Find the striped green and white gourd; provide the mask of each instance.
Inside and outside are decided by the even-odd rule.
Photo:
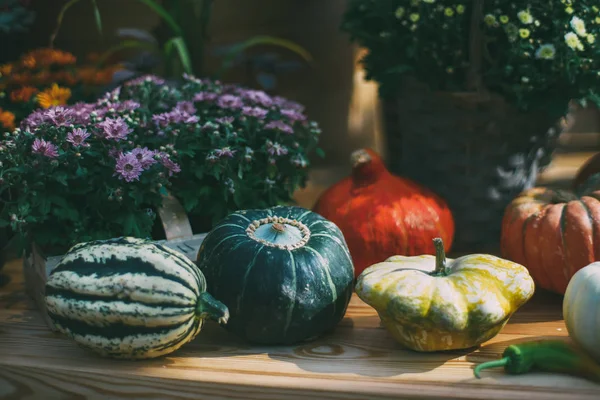
[[[251,342],[265,344],[291,344],[315,338],[334,328],[344,316],[353,291],[354,267],[344,236],[336,224],[311,211],[300,207],[278,206],[269,209],[239,211],[229,215],[212,229],[203,242],[199,252],[197,264],[207,278],[208,289],[230,309],[231,317],[226,328],[241,337]]]
[[[70,249],[50,275],[46,285],[45,300],[49,316],[58,330],[70,337],[80,345],[106,357],[130,359],[145,359],[163,356],[176,350],[199,334],[206,317],[225,324],[229,316],[228,309],[206,292],[206,280],[193,262],[180,253],[162,245],[139,239],[126,237],[79,244]]]

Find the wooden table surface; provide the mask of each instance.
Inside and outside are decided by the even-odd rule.
[[[561,297],[540,292],[513,317],[497,337],[475,350],[432,354],[422,354],[402,349],[381,326],[373,309],[354,297],[345,318],[334,332],[316,341],[291,347],[252,347],[238,341],[216,324],[209,323],[195,340],[170,356],[148,361],[118,361],[101,358],[79,347],[68,339],[50,331],[25,293],[20,260],[6,265],[0,275],[3,285],[0,289],[0,399],[38,399],[88,397],[115,398],[233,399],[399,399],[404,398],[435,399],[600,399],[600,386],[575,377],[542,373],[514,376],[505,375],[502,370],[486,370],[483,379],[474,378],[472,368],[478,363],[499,358],[505,347],[510,344],[543,337],[569,340],[561,314]]]

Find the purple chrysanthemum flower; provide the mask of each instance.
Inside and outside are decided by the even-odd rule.
[[[228,94],[219,97],[217,101],[217,105],[221,108],[228,109],[238,109],[243,107],[243,103],[240,97]]]
[[[183,112],[191,115],[195,114],[197,111],[192,101],[179,101],[176,105],[176,109],[177,109]]]
[[[115,169],[115,176],[119,176],[119,179],[125,180],[127,182],[131,182],[135,180],[139,180],[139,178],[143,170],[142,166],[134,154],[130,153],[125,153],[127,154],[120,153],[117,159]]]
[[[276,142],[274,143],[269,141],[268,143],[267,141],[267,153],[271,155],[281,156],[284,155],[288,154],[288,149],[280,144]]]
[[[71,143],[74,147],[78,147],[82,146],[85,147],[89,147],[89,144],[85,143],[85,140],[90,137],[90,133],[88,133],[86,129],[77,128],[72,131],[73,132],[68,133],[66,140]]]
[[[161,85],[165,83],[165,80],[154,75],[151,75],[147,74],[149,75],[144,75],[133,79],[128,81],[123,85],[126,86],[133,86],[140,85],[146,82],[150,82],[154,83],[158,85]]]
[[[112,108],[113,108],[118,112],[131,111],[135,110],[141,106],[138,102],[131,100],[126,100],[124,101],[111,104]]]
[[[238,92],[240,92],[240,96],[244,99],[248,100],[251,102],[268,108],[273,104],[273,100],[268,94],[263,91],[257,90],[248,90],[242,89]]]
[[[86,124],[90,122],[90,113],[96,108],[95,104],[79,102],[69,107],[73,112],[74,124]]]
[[[278,120],[276,121],[272,121],[265,125],[265,128],[268,129],[278,130],[285,133],[289,134],[293,134],[293,129],[288,125],[283,122],[283,121]]]
[[[32,145],[32,152],[36,154],[42,155],[49,158],[54,158],[58,157],[58,150],[57,146],[53,144],[42,139],[35,139]]]
[[[306,120],[306,116],[299,112],[295,110],[291,109],[283,109],[282,111],[281,109],[281,114],[286,117],[293,122],[300,121],[304,121]]]
[[[102,129],[100,136],[106,139],[111,140],[119,141],[127,138],[128,134],[133,131],[123,119],[119,117],[116,119],[108,118],[97,125],[98,127]]]
[[[163,113],[159,114],[156,114],[152,116],[152,120],[157,126],[162,127],[166,127],[169,123],[170,122],[168,113]]]
[[[199,92],[194,95],[193,100],[195,102],[213,102],[218,98],[218,94],[210,92]]]
[[[191,115],[178,108],[175,108],[171,111],[166,113],[156,114],[152,116],[152,119],[155,124],[160,127],[165,127],[171,124],[177,124],[181,123],[188,124],[193,124],[199,122],[199,117],[195,115]]]
[[[229,147],[222,147],[224,148],[214,150],[214,155],[220,158],[224,158],[225,157],[229,158],[233,158],[235,153],[236,153],[236,150],[231,150],[231,148]]]
[[[45,118],[45,114],[43,110],[36,110],[24,119],[21,123],[21,130],[33,129],[32,130],[37,128],[41,125],[47,122]]]
[[[242,112],[245,115],[258,118],[259,119],[264,119],[266,116],[268,112],[269,111],[265,109],[260,107],[243,107]]]
[[[305,107],[298,103],[289,100],[279,96],[275,96],[273,99],[273,104],[281,108],[286,109],[290,109],[295,111],[301,113],[304,111]]]
[[[75,114],[73,110],[65,107],[58,106],[46,109],[43,113],[43,117],[46,122],[50,122],[58,127],[70,125],[74,123],[75,119]]]
[[[171,176],[175,173],[177,173],[181,172],[181,168],[180,168],[179,164],[178,164],[171,160],[168,154],[162,152],[158,154],[158,158],[160,162],[169,172],[169,176]]]
[[[211,163],[216,163],[218,161],[218,157],[212,153],[211,153],[206,156],[206,161],[210,162]]]
[[[224,125],[228,124],[232,124],[234,121],[235,120],[234,117],[228,116],[224,117],[216,118],[215,121],[220,124]]]
[[[131,152],[141,164],[142,168],[146,169],[152,165],[156,163],[156,161],[154,157],[156,153],[150,150],[146,147],[142,148],[134,148]]]
[[[195,115],[192,115],[178,108],[175,108],[174,110],[170,112],[170,117],[172,122],[174,123],[193,124],[199,122],[199,117]]]

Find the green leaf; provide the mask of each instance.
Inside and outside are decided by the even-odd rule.
[[[137,0],[147,6],[165,21],[178,37],[183,35],[183,30],[169,13],[169,12],[154,0]]]
[[[54,179],[61,184],[65,186],[68,186],[67,179],[68,178],[68,174],[64,171],[56,171],[53,175]]]
[[[142,234],[138,226],[135,214],[131,213],[130,213],[125,216],[125,217],[123,221],[123,230],[124,235],[138,237]]]
[[[133,48],[138,48],[156,52],[158,51],[155,46],[146,42],[135,40],[124,40],[118,44],[107,49],[100,57],[97,63],[98,65],[102,65],[109,57],[118,52],[122,50]]]
[[[52,48],[56,37],[57,36],[63,21],[66,11],[75,4],[79,2],[81,0],[70,0],[63,6],[59,12],[55,29],[53,33],[52,34],[51,33],[49,46]]]
[[[50,213],[51,209],[51,204],[52,204],[49,198],[45,196],[43,196],[40,201],[39,206],[39,210],[42,215],[46,215]]]
[[[324,158],[325,156],[325,152],[320,148],[316,148],[315,152],[319,157]]]
[[[91,0],[93,8],[95,21],[97,30],[98,30],[99,35],[103,36],[103,32],[101,16],[96,0]]]
[[[290,50],[304,59],[307,63],[312,64],[313,60],[312,56],[306,49],[292,41],[277,37],[264,35],[260,35],[251,38],[245,41],[232,46],[225,56],[220,73],[221,73],[232,65],[235,58],[238,54],[249,48],[260,45],[269,45],[281,47]]]
[[[191,58],[184,39],[180,36],[169,39],[165,44],[165,52],[167,56],[171,55],[174,49],[176,50],[179,56],[180,61],[184,71],[189,74],[193,73]]]

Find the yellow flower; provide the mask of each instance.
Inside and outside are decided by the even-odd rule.
[[[522,28],[520,29],[519,30],[519,34],[521,38],[528,38],[530,35],[530,31],[527,29]]]
[[[565,12],[568,14],[572,14],[574,11],[572,7],[569,6],[565,8]]]
[[[572,49],[575,50],[584,50],[583,44],[582,44],[577,35],[573,32],[569,32],[564,36],[566,44]]]
[[[12,112],[8,111],[5,111],[0,108],[0,126],[4,127],[6,129],[11,130],[15,129],[15,116]]]
[[[460,4],[461,5],[456,6],[456,12],[459,14],[463,14],[465,10],[465,9],[464,5]]]
[[[39,104],[42,108],[48,108],[53,106],[66,105],[68,100],[71,96],[71,90],[68,88],[60,88],[57,84],[53,84],[51,87],[42,92],[37,95],[37,100]]]
[[[403,17],[405,13],[405,9],[402,7],[398,7],[395,12],[395,17],[399,19]]]
[[[500,19],[499,17],[501,23],[505,24],[509,22],[509,17],[506,15],[502,15],[501,17],[500,15]]]
[[[595,37],[593,34],[588,34],[586,37],[588,43],[592,44],[595,43],[596,38]]]
[[[33,95],[37,93],[38,89],[34,87],[30,86],[24,86],[20,88],[15,90],[10,93],[10,97],[11,101],[16,103],[20,102],[24,103],[29,102]]]
[[[453,10],[450,8],[446,8],[444,12],[446,16],[450,17],[454,15],[454,10]]]
[[[600,17],[596,17],[595,20],[596,23],[599,24],[600,24]]]
[[[411,13],[409,17],[412,22],[416,22],[418,21],[420,17],[419,14],[415,13]]]

